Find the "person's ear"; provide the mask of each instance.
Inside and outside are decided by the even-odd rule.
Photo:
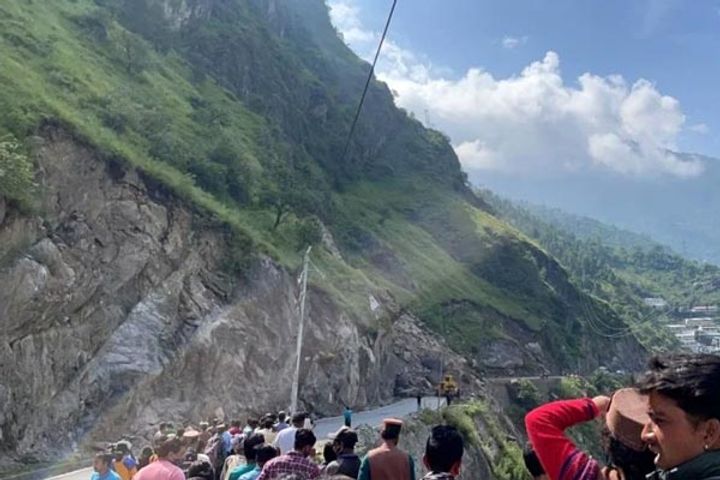
[[[706,421],[705,430],[705,434],[704,438],[705,442],[705,450],[712,450],[720,448],[720,420],[713,418]]]
[[[450,472],[452,476],[456,477],[459,476],[461,468],[461,460],[458,460],[451,468]]]
[[[426,469],[431,470],[428,460],[426,455],[423,455],[422,462],[423,460],[423,465],[424,465]]]

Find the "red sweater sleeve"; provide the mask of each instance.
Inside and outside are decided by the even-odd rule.
[[[565,436],[564,431],[571,426],[591,420],[598,416],[599,412],[594,402],[588,398],[557,401],[543,405],[529,412],[524,419],[529,439],[544,469],[551,480],[588,479],[597,478],[599,471],[599,467],[596,461],[577,448],[569,438]]]

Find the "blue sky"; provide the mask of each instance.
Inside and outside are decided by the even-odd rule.
[[[486,169],[519,172],[558,170],[579,172],[603,169],[630,176],[667,175],[690,177],[702,174],[701,165],[685,164],[665,151],[670,150],[687,151],[720,157],[720,0],[525,0],[399,0],[379,76],[396,92],[396,103],[424,120],[427,109],[432,125],[448,133],[467,170]],[[390,5],[390,0],[329,0],[334,22],[352,48],[365,58],[372,51]],[[527,149],[517,148],[519,142],[527,145]]]

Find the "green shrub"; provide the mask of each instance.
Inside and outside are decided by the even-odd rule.
[[[497,460],[493,465],[493,472],[499,480],[528,480],[530,477],[525,467],[523,458],[522,451],[519,445],[513,442],[506,441],[501,444],[502,452]]]
[[[322,239],[322,228],[319,218],[312,216],[298,222],[297,230],[298,248],[304,248],[310,245],[317,245]]]
[[[443,410],[443,415],[446,422],[456,428],[470,445],[477,447],[481,446],[481,440],[472,416],[465,410],[465,406],[458,405],[456,406],[451,406]]]
[[[588,385],[586,381],[579,377],[563,377],[560,381],[558,387],[553,389],[551,393],[559,398],[564,399],[578,398],[586,396],[588,391]]]
[[[524,410],[528,411],[538,406],[542,401],[540,394],[537,388],[530,380],[525,379],[521,379],[511,383],[507,386],[511,400]]]

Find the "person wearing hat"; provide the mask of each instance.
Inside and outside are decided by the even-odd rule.
[[[648,420],[645,398],[635,389],[626,388],[616,391],[612,398],[604,396],[552,402],[538,407],[526,415],[525,424],[529,439],[545,472],[551,480],[642,480],[653,471],[652,456],[641,438],[642,429]],[[607,466],[602,466],[586,453],[578,449],[565,434],[565,430],[577,424],[592,420],[606,413],[603,431],[604,443],[603,448],[608,460]]]
[[[332,442],[332,447],[337,455],[337,459],[329,463],[325,468],[324,473],[327,475],[343,475],[353,479],[358,479],[361,461],[354,451],[355,446],[358,442],[358,436],[355,431],[347,427],[341,427],[336,433],[328,435]]]
[[[196,430],[190,425],[183,433],[182,438],[184,443],[188,450],[192,449],[196,454],[196,460],[202,462],[206,462],[212,464],[210,457],[200,450],[200,443],[201,431]]]
[[[120,476],[121,480],[131,480],[138,470],[137,467],[137,462],[131,453],[131,444],[126,441],[118,441],[113,448],[113,453],[114,459],[112,463],[112,466],[115,472]]]
[[[358,480],[415,480],[414,461],[410,455],[397,447],[402,427],[402,420],[390,418],[384,420],[380,435],[382,440],[382,444],[369,452],[362,460],[359,473]]]
[[[667,480],[709,480],[720,479],[720,356],[708,354],[676,354],[671,356],[656,357],[651,360],[649,370],[640,381],[640,390],[648,395],[649,420],[645,426],[642,436],[655,456],[654,461],[658,469],[652,478]]]

